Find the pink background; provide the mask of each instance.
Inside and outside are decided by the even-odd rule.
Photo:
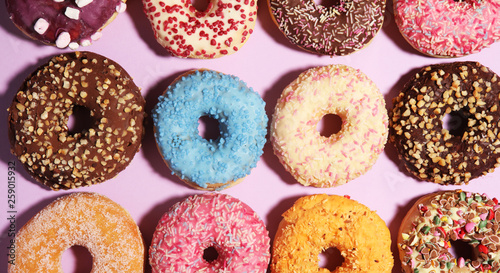
[[[190,69],[207,68],[238,76],[261,95],[265,101],[267,114],[271,117],[275,104],[283,89],[304,70],[312,67],[331,64],[344,64],[360,69],[377,84],[386,99],[388,110],[392,107],[392,99],[416,70],[425,65],[456,61],[478,61],[500,74],[500,42],[478,54],[454,59],[440,59],[423,56],[413,49],[399,34],[389,7],[383,28],[368,47],[349,56],[339,57],[318,56],[305,52],[290,44],[273,23],[264,0],[260,0],[257,24],[247,43],[236,54],[212,60],[179,59],[171,56],[156,43],[139,0],[129,0],[127,12],[121,14],[104,30],[102,39],[82,50],[92,51],[108,57],[121,64],[134,78],[147,102],[147,111],[150,112],[158,97],[176,76]],[[7,234],[7,163],[15,160],[17,165],[16,203],[17,229],[58,196],[77,191],[92,191],[106,195],[127,209],[140,227],[146,246],[149,246],[157,221],[170,206],[188,196],[202,192],[190,188],[173,176],[163,162],[156,148],[152,133],[152,121],[148,119],[142,148],[128,168],[113,179],[102,184],[71,191],[51,191],[38,185],[28,176],[14,156],[10,154],[6,130],[7,110],[15,93],[27,75],[54,55],[67,51],[44,45],[26,38],[11,22],[2,3],[0,7],[0,98],[0,119],[3,124],[0,128],[0,178],[3,182],[0,187],[0,268],[6,268]],[[324,189],[305,187],[297,183],[283,168],[273,153],[271,146],[267,143],[262,157],[257,166],[243,182],[222,192],[238,198],[252,207],[265,222],[273,239],[282,214],[301,196],[318,193],[348,195],[376,211],[385,221],[390,229],[394,241],[403,216],[415,200],[422,195],[440,190],[461,189],[500,197],[500,171],[495,172],[463,186],[441,186],[431,183],[417,181],[403,171],[392,144],[388,144],[384,152],[369,172],[345,185],[334,188]],[[73,254],[83,251],[69,251],[64,254],[63,260],[64,268],[78,267],[78,272],[89,272],[88,259],[74,259]],[[392,245],[395,258],[394,272],[401,272],[395,244]],[[146,273],[151,270],[146,263]]]

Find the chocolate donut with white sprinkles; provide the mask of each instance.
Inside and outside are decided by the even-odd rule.
[[[390,140],[395,143],[400,158],[409,172],[420,179],[440,184],[451,184],[455,185],[466,184],[473,179],[493,171],[500,163],[500,115],[499,110],[500,78],[488,68],[476,62],[456,62],[447,64],[433,65],[422,68],[405,86],[401,92],[394,100],[393,110],[390,114]],[[443,119],[448,115],[464,125],[446,128],[443,124]]]

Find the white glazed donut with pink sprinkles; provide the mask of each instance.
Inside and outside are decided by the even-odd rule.
[[[403,36],[414,48],[427,55],[435,57],[458,57],[480,52],[484,48],[500,40],[500,1],[496,0],[394,0],[395,20]]]
[[[162,217],[157,225],[149,252],[149,258],[153,273],[183,272],[184,273],[207,272],[242,273],[266,273],[270,259],[270,239],[266,228],[263,222],[258,216],[248,205],[229,195],[214,193],[206,193],[199,195],[193,195],[174,205]]]
[[[273,115],[271,127],[271,140],[275,153],[287,171],[291,173],[297,181],[306,186],[323,187],[332,187],[344,184],[360,176],[370,169],[384,148],[388,135],[388,117],[384,99],[378,88],[365,74],[358,70],[344,65],[332,65],[310,69],[304,72],[295,80],[284,89],[278,101]],[[333,114],[339,116],[342,120],[342,126],[338,133],[327,136],[322,136],[316,126],[326,114]]]

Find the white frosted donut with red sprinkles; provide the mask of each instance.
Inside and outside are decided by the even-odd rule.
[[[212,193],[193,195],[174,205],[161,218],[156,228],[149,251],[149,258],[153,273],[181,272],[186,273],[194,272],[257,273],[265,273],[270,260],[270,239],[265,226],[258,216],[248,205],[229,195]]]
[[[395,19],[400,31],[405,38],[414,48],[427,55],[438,57],[458,57],[480,52],[484,48],[500,40],[500,2],[496,0],[430,0],[426,1],[420,0],[394,0]]]
[[[287,171],[291,173],[297,181],[306,186],[323,187],[331,187],[344,184],[360,176],[370,169],[384,148],[388,135],[388,117],[384,99],[378,88],[365,74],[358,70],[344,65],[331,65],[309,69],[304,72],[294,81],[285,88],[276,106],[271,125],[271,140],[275,153]],[[326,114],[333,114],[339,116],[342,120],[342,127],[338,133],[327,136],[322,136],[316,126]]]
[[[149,19],[158,43],[164,47],[173,55],[178,57],[207,59],[216,58],[234,53],[246,42],[255,25],[257,14],[257,2],[253,0],[210,0],[205,11],[199,11],[191,4],[191,0],[143,0],[144,11]]]

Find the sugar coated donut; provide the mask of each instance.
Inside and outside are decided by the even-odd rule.
[[[498,20],[498,14],[500,14],[500,3],[496,0],[431,0],[427,1],[413,0],[394,0],[395,21],[405,39],[416,49],[425,54],[436,57],[457,57],[479,52],[484,48],[489,46],[500,39],[500,20]]]
[[[97,193],[73,193],[59,198],[40,211],[20,229],[15,238],[15,244],[16,256],[15,263],[9,263],[8,273],[29,273],[33,272],[62,273],[61,259],[64,251],[73,246],[78,245],[87,248],[93,259],[92,272],[131,272],[142,273],[144,261],[144,246],[141,234],[135,222],[125,209],[110,199]]]
[[[400,157],[408,171],[420,179],[441,184],[464,184],[475,178],[493,171],[500,163],[500,114],[499,109],[500,79],[496,74],[486,67],[474,62],[458,62],[449,64],[433,65],[422,68],[405,86],[398,96],[394,100],[393,109],[390,113],[390,140],[394,142]],[[453,116],[464,126],[445,128],[442,121],[447,116]]]
[[[338,56],[350,54],[363,48],[368,45],[381,28],[383,23],[386,3],[385,0],[374,0],[370,1],[358,0],[345,0],[337,1],[335,5],[331,6],[325,6],[317,4],[312,0],[269,0],[269,5],[271,13],[276,24],[289,41],[307,51],[320,54]]]
[[[255,166],[263,152],[263,147],[266,141],[267,125],[268,120],[264,109],[265,103],[257,93],[236,77],[209,70],[193,70],[182,75],[174,81],[160,98],[152,112],[155,128],[155,137],[159,150],[170,169],[187,184],[197,189],[210,190],[220,190],[239,182],[250,173]],[[198,120],[204,116],[208,116],[219,121],[220,136],[214,140],[202,138],[198,132]]]
[[[288,272],[331,272],[325,268],[319,268],[319,256],[322,251],[332,247],[338,248],[345,261],[333,272],[391,272],[394,262],[390,247],[391,243],[390,233],[384,221],[374,212],[365,206],[347,197],[321,194],[306,196],[298,199],[292,207],[284,213],[274,240],[272,251],[271,273]]]
[[[73,1],[67,0],[7,0],[6,3],[9,16],[16,26],[28,36],[33,39],[40,41],[46,44],[52,45],[62,48],[70,47],[72,49],[76,49],[80,46],[87,46],[102,36],[101,32],[103,28],[113,21],[117,14],[125,11],[126,7],[125,0],[77,0]]]
[[[164,47],[175,57],[210,59],[231,54],[239,50],[248,39],[255,26],[257,14],[257,0],[209,0],[208,7],[203,11],[199,11],[192,5],[190,0],[143,0],[144,11],[149,19],[158,43]]]
[[[440,192],[429,194],[419,199],[408,212],[403,221],[400,228],[397,241],[401,261],[404,272],[455,272],[459,273],[472,272],[498,272],[500,268],[500,240],[498,236],[500,224],[500,207],[496,198],[490,198],[484,194],[472,193],[459,190]],[[468,257],[455,256],[451,253],[452,243],[458,241],[467,244],[472,248],[471,253],[465,253]]]
[[[217,272],[238,273],[242,272],[253,273],[265,273],[269,263],[270,238],[263,222],[250,207],[237,199],[228,195],[211,193],[207,193],[199,195],[193,195],[171,207],[168,212],[164,214],[157,226],[149,252],[150,263],[154,273],[179,272]],[[206,258],[207,249],[214,249],[216,253],[215,257]]]
[[[129,164],[140,147],[143,133],[144,101],[138,88],[124,69],[112,60],[91,52],[74,52],[52,57],[48,63],[42,66],[26,79],[14,98],[9,110],[9,126],[8,130],[12,153],[17,156],[28,172],[39,182],[55,190],[68,189],[100,183],[115,176]],[[76,133],[69,132],[68,120],[76,106],[85,108],[91,113],[92,127]]]
[[[388,118],[383,97],[374,83],[364,74],[360,71],[343,65],[331,65],[323,67],[312,68],[304,72],[294,81],[285,88],[278,101],[273,115],[271,127],[271,139],[275,153],[285,168],[303,185],[318,187],[330,187],[344,184],[368,171],[372,166],[384,148],[388,133]],[[337,114],[343,121],[341,131],[328,137],[321,136],[316,127],[321,118],[328,114]]]

